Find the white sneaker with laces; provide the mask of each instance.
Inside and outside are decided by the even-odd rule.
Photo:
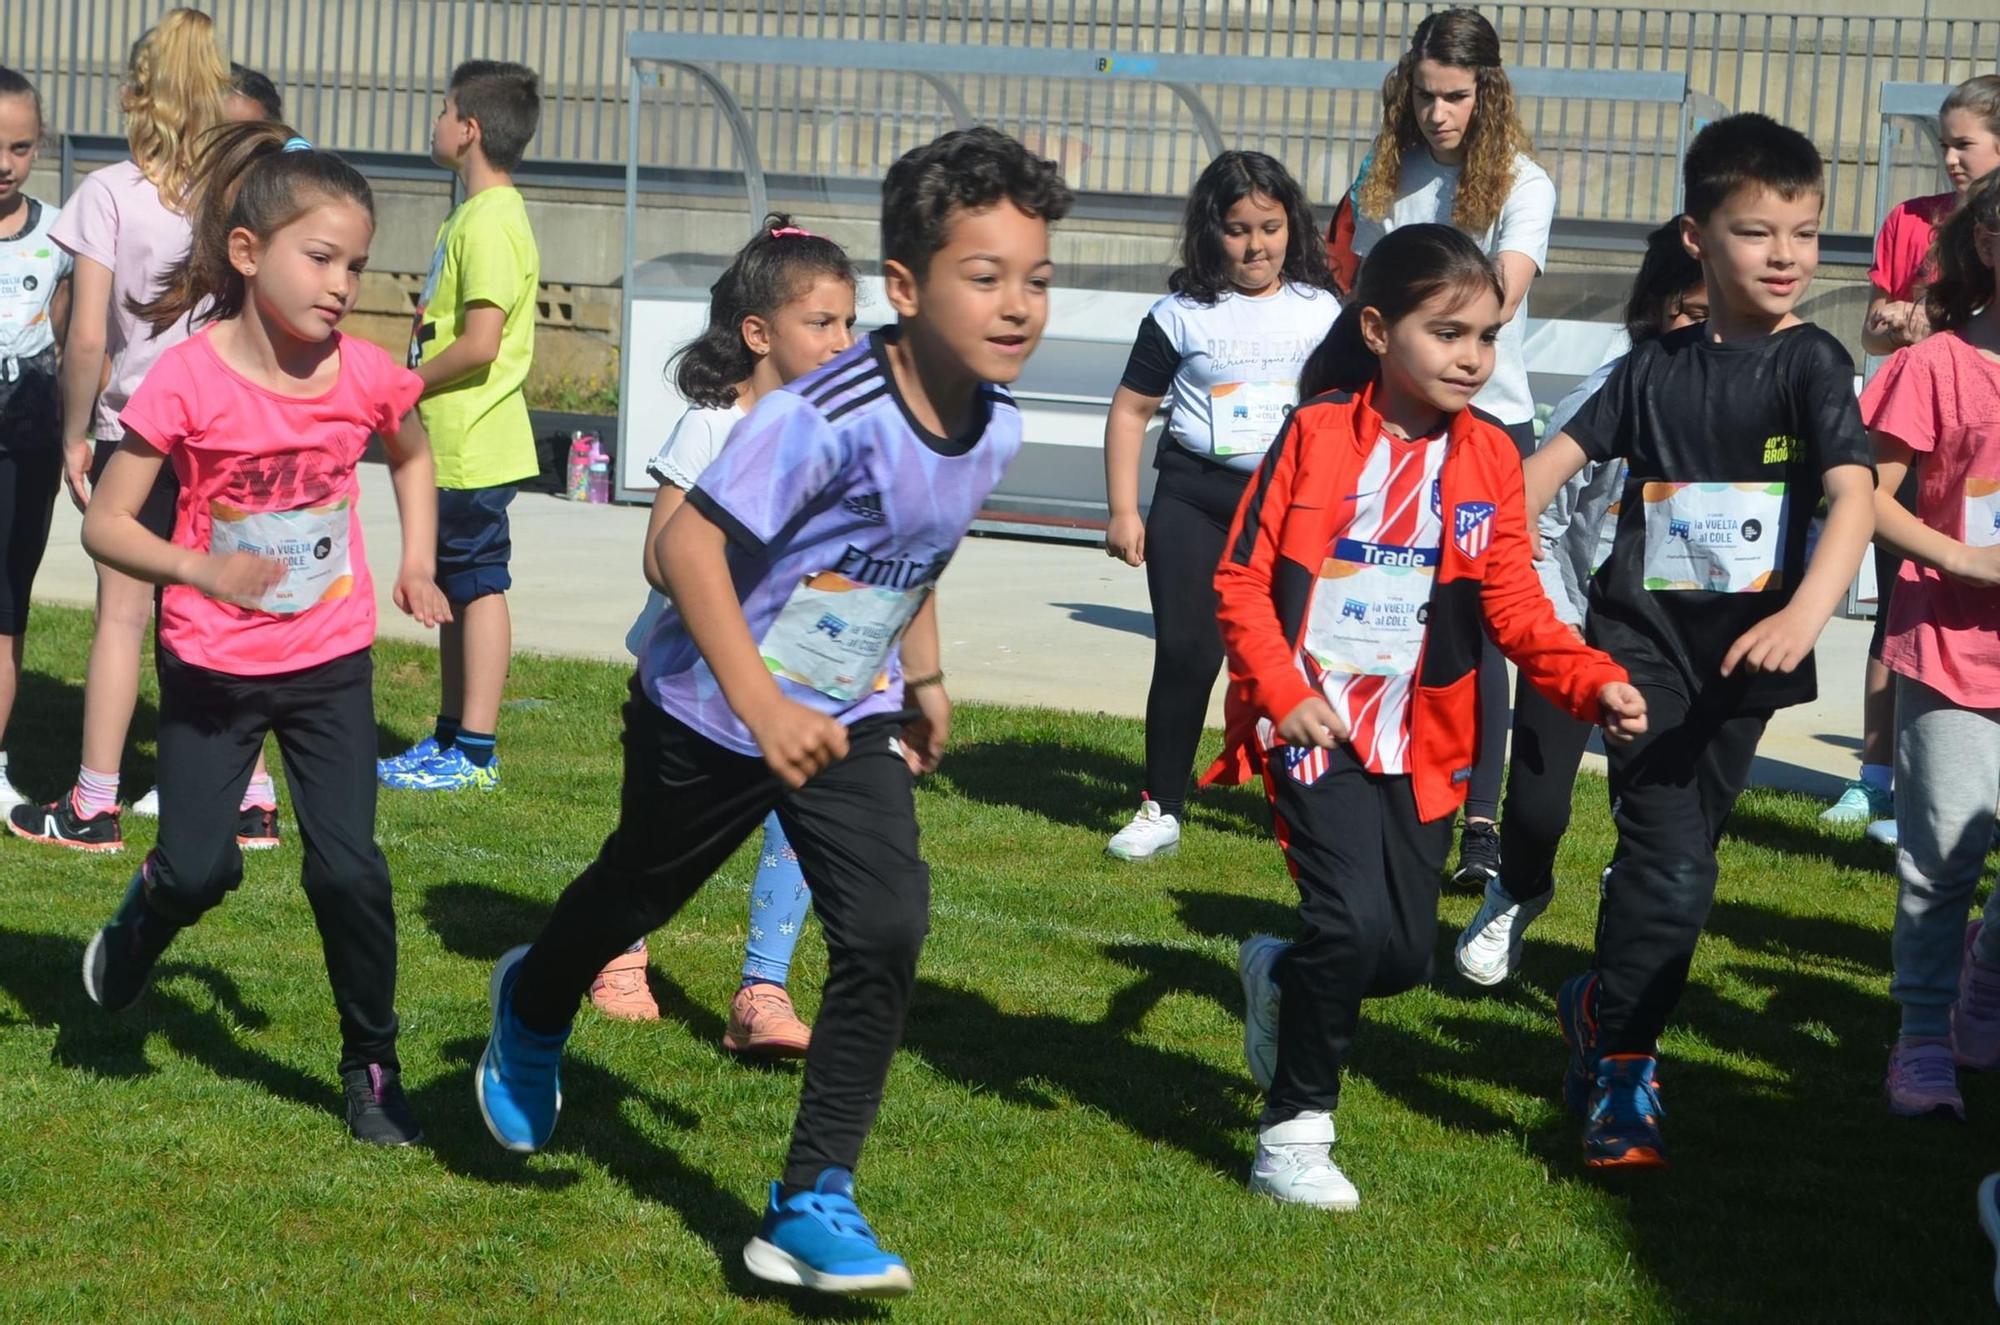
[[[1893,848],[1899,845],[1899,832],[1898,821],[1893,818],[1876,820],[1868,824],[1865,830],[1865,837],[1870,841]]]
[[[1462,976],[1481,986],[1495,986],[1507,980],[1519,967],[1526,928],[1547,909],[1553,897],[1553,887],[1529,902],[1518,902],[1505,890],[1496,878],[1486,883],[1482,905],[1455,943],[1455,965]]]
[[[131,812],[142,817],[157,818],[159,814],[159,793],[156,785],[130,806]]]
[[[1125,861],[1140,861],[1175,853],[1180,837],[1180,826],[1175,816],[1163,813],[1159,803],[1146,797],[1131,822],[1112,837],[1106,847],[1106,855]]]
[[[1274,1079],[1277,1054],[1280,994],[1272,975],[1275,960],[1291,945],[1267,935],[1257,935],[1244,940],[1239,949],[1239,971],[1245,995],[1245,1020],[1244,1043],[1246,1063],[1252,1079],[1262,1089],[1268,1091]]]
[[[1331,1159],[1329,1151],[1335,1139],[1335,1128],[1330,1112],[1308,1110],[1283,1123],[1259,1130],[1256,1156],[1249,1182],[1251,1189],[1284,1202],[1342,1211],[1356,1210],[1360,1204],[1358,1191]]]

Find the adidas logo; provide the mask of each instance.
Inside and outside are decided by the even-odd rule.
[[[886,525],[886,514],[882,507],[880,494],[866,493],[845,499],[842,504],[843,508],[850,513],[872,524],[879,525]]]

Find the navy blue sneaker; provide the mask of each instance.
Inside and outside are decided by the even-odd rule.
[[[1594,971],[1574,975],[1560,987],[1556,1002],[1556,1011],[1563,1039],[1571,1053],[1562,1089],[1565,1108],[1574,1117],[1585,1117],[1598,1077],[1597,975]]]
[[[1663,1169],[1668,1165],[1660,1124],[1663,1108],[1655,1080],[1656,1060],[1652,1055],[1615,1054],[1602,1057],[1596,1088],[1592,1096],[1583,1136],[1585,1165],[1594,1168]]]
[[[475,1093],[482,1116],[493,1138],[510,1151],[529,1154],[547,1145],[562,1107],[558,1065],[570,1030],[566,1027],[559,1035],[541,1035],[521,1025],[512,1012],[512,994],[521,962],[530,945],[522,945],[507,952],[496,965],[489,987],[492,1016],[491,1032],[475,1073]]]
[[[853,1175],[843,1168],[823,1170],[813,1189],[780,1201],[780,1184],[774,1182],[758,1236],[746,1245],[742,1259],[752,1274],[771,1283],[802,1286],[827,1293],[871,1297],[898,1297],[914,1290],[913,1276],[902,1258],[883,1250],[853,1199]]]
[[[81,968],[85,990],[92,1001],[109,1012],[121,1011],[135,1003],[150,982],[154,964],[183,926],[173,923],[154,910],[145,900],[144,867],[134,875],[116,914],[88,943]]]

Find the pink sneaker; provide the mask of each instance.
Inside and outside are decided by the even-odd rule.
[[[783,987],[767,982],[757,982],[741,987],[732,1000],[727,1027],[722,1042],[725,1049],[733,1053],[768,1057],[793,1058],[805,1056],[810,1045],[810,1030],[796,1014],[787,992]]]
[[[593,981],[589,993],[591,1001],[600,1012],[612,1018],[644,1022],[659,1020],[659,1008],[648,987],[646,976],[649,955],[643,944],[637,951],[622,953],[612,959]]]
[[[1958,1088],[1950,1040],[1946,1037],[1904,1037],[1897,1040],[1889,1059],[1885,1086],[1890,1112],[1901,1117],[1950,1116],[1962,1122],[1966,1117],[1963,1100]]]
[[[1957,1002],[1952,1010],[1951,1027],[1956,1062],[1959,1066],[1975,1070],[1988,1070],[2000,1065],[2000,971],[1980,963],[1975,956],[1975,946],[1983,921],[1974,921],[1966,931]]]

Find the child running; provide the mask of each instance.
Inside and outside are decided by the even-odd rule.
[[[1553,901],[1555,858],[1569,821],[1576,778],[1591,729],[1547,702],[1531,685],[1517,682],[1498,877],[1486,884],[1483,904],[1455,943],[1455,967],[1469,980],[1488,987],[1505,981],[1518,968],[1526,929]],[[1560,620],[1582,635],[1591,578],[1610,553],[1625,477],[1623,464],[1589,464],[1569,481],[1538,523],[1543,553],[1534,565]],[[1602,386],[1630,349],[1707,319],[1707,304],[1700,265],[1685,251],[1678,218],[1652,231],[1625,310],[1626,349],[1608,359],[1558,404],[1547,423],[1547,437],[1554,438]]]
[[[1330,1157],[1340,1080],[1364,998],[1391,996],[1423,981],[1430,969],[1443,864],[1477,744],[1477,666],[1488,635],[1554,703],[1621,740],[1645,729],[1645,704],[1618,666],[1563,627],[1536,581],[1523,512],[1519,455],[1509,434],[1467,406],[1493,371],[1504,291],[1495,268],[1471,238],[1449,226],[1417,223],[1384,236],[1363,268],[1344,314],[1305,367],[1300,404],[1250,485],[1216,577],[1231,674],[1227,747],[1207,779],[1237,781],[1261,771],[1299,898],[1304,938],[1289,944],[1264,935],[1245,940],[1238,959],[1246,996],[1245,1050],[1252,1076],[1267,1093],[1249,1185],[1282,1201],[1351,1211],[1360,1195]]]
[[[1593,968],[1562,985],[1556,1009],[1571,1053],[1564,1102],[1584,1118],[1584,1160],[1591,1167],[1659,1168],[1666,1164],[1656,1077],[1657,1042],[1679,998],[1717,886],[1716,847],[1773,710],[1814,698],[1813,645],[1854,578],[1873,530],[1874,485],[1865,432],[1853,397],[1853,363],[1837,339],[1795,315],[1816,268],[1823,180],[1821,156],[1803,135],[1758,114],[1737,114],[1706,125],[1685,158],[1683,241],[1702,265],[1709,320],[1635,348],[1599,391],[1526,465],[1527,509],[1538,514],[1586,463],[1628,465],[1612,555],[1591,583],[1588,636],[1627,668],[1650,708],[1650,733],[1609,753],[1610,798],[1619,842],[1604,877]],[[1824,492],[1828,515],[1809,560],[1808,527]]]
[[[901,1033],[928,919],[929,873],[918,852],[912,778],[938,765],[952,712],[942,684],[934,586],[1021,441],[1020,414],[1002,385],[1017,378],[1046,325],[1050,281],[1049,228],[1071,204],[1055,165],[985,126],[950,133],[901,157],[884,179],[881,233],[887,298],[900,319],[812,373],[763,397],[666,526],[654,549],[672,604],[651,632],[625,711],[625,774],[618,825],[595,861],[563,894],[539,939],[504,956],[491,978],[492,1032],[474,1080],[486,1126],[504,1147],[526,1153],[547,1145],[560,1111],[559,1059],[580,999],[606,962],[673,915],[775,807],[809,877],[830,960],[789,1155],[744,1262],[754,1276],[833,1293],[895,1295],[913,1288],[909,1266],[881,1248],[854,1201],[854,1175]]]
[[[1983,1070],[2000,1066],[2000,923],[2000,898],[1988,898],[1983,919],[1964,925],[1990,845],[1995,802],[2000,796],[2000,567],[2000,304],[1994,271],[2000,267],[2000,171],[1977,183],[1936,234],[1934,278],[1925,295],[1930,337],[1895,354],[1864,391],[1860,406],[1872,432],[1879,482],[1875,501],[1878,543],[1903,558],[1882,658],[1896,675],[1899,903],[1894,925],[1892,995],[1901,1006],[1900,1034],[1890,1055],[1885,1086],[1890,1110],[1899,1115],[1966,1114],[1954,1066]],[[1920,475],[1914,515],[1894,499],[1899,486],[1913,468]]]
[[[192,207],[194,243],[157,298],[134,310],[156,329],[196,314],[197,335],[164,353],[122,411],[125,434],[83,522],[87,550],[122,573],[164,586],[159,634],[161,813],[159,837],[110,922],[89,942],[82,975],[89,998],[110,1012],[133,1005],[173,937],[223,900],[243,878],[235,811],[268,731],[275,734],[286,761],[304,850],[302,882],[318,923],[341,1027],[346,1119],[355,1138],[376,1145],[410,1145],[421,1133],[400,1086],[395,1009],[396,941],[388,866],[376,843],[371,645],[377,617],[357,511],[357,466],[373,432],[387,444],[405,548],[394,590],[395,604],[428,627],[449,616],[433,577],[435,498],[429,448],[409,418],[423,384],[382,350],[336,329],[355,304],[374,229],[371,188],[351,166],[268,121],[224,126],[204,134]],[[141,515],[161,467],[170,462],[181,484],[171,542],[148,530]]]
[[[1144,861],[1177,850],[1189,781],[1222,654],[1213,577],[1227,531],[1248,481],[1296,399],[1298,372],[1340,313],[1325,255],[1304,192],[1281,163],[1260,152],[1227,151],[1201,174],[1188,200],[1180,245],[1180,265],[1142,324],[1106,420],[1105,459],[1110,516],[1106,552],[1132,566],[1144,565],[1154,623],[1155,657],[1146,710],[1145,790],[1137,814],[1109,840],[1106,854],[1127,861]],[[1139,517],[1139,461],[1145,431],[1165,399],[1171,408],[1154,463],[1159,477],[1147,518]]]
[[[0,818],[27,801],[11,784],[5,740],[21,674],[33,583],[46,548],[63,467],[58,398],[56,346],[65,333],[70,304],[72,259],[49,235],[60,211],[25,192],[44,132],[41,100],[35,87],[15,70],[0,67]]]
[[[855,318],[855,274],[840,246],[794,225],[789,217],[772,214],[712,287],[708,329],[679,353],[675,379],[680,395],[692,404],[648,469],[658,484],[643,552],[643,574],[654,590],[627,638],[628,649],[642,659],[649,633],[666,610],[666,575],[655,554],[659,534],[756,401],[830,360],[852,344]],[[795,1011],[786,989],[790,960],[810,906],[809,888],[775,811],[765,819],[757,873],[750,889],[748,937],[740,987],[732,999],[722,1045],[733,1054],[800,1058],[810,1045],[810,1031]],[[590,987],[591,1002],[608,1016],[653,1021],[660,1014],[646,982],[647,950],[643,936],[607,965]]]

